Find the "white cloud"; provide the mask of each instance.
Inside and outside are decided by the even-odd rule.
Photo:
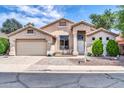
[[[28,23],[28,22],[32,22],[37,26],[39,27],[44,25],[50,22],[59,18],[63,17],[63,14],[62,13],[57,11],[57,9],[55,9],[55,6],[51,6],[52,5],[48,6],[35,6],[37,7],[31,6],[3,6],[9,10],[13,11],[9,13],[4,12],[6,13],[1,13],[0,16],[1,16],[0,18],[0,22],[2,23],[8,18],[14,18],[18,20],[18,21],[24,25]],[[1,23],[0,25],[1,27]]]
[[[32,22],[33,23],[37,26],[39,27],[45,25],[48,21],[52,21],[54,20],[50,20],[46,18],[30,17],[23,15],[12,12],[12,13],[7,14],[3,13],[0,14],[1,18],[0,16],[0,22],[3,23],[6,19],[10,18],[14,18],[18,20],[18,21],[24,25],[28,23],[28,22]],[[3,24],[0,24],[0,28],[2,25]]]
[[[62,13],[58,13],[58,11],[54,9],[54,6],[52,5],[50,5],[46,6],[40,6],[43,8],[44,8],[45,11],[41,13],[48,17],[57,18],[55,19],[60,18],[64,15]],[[41,7],[39,7],[39,8],[40,8]]]
[[[30,14],[34,15],[35,14],[40,14],[41,11],[35,8],[28,6],[16,6],[19,11],[23,11]]]
[[[16,10],[21,12],[25,12],[25,13],[33,16],[34,15],[43,15],[47,17],[56,18],[56,19],[59,18],[63,17],[63,14],[62,13],[57,11],[57,9],[53,8],[56,6],[50,5],[45,5],[36,7],[23,5],[21,6],[4,6],[7,8],[11,10]]]

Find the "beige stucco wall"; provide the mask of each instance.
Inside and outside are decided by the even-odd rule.
[[[38,31],[39,30],[34,29],[33,28],[34,32],[33,34],[27,34],[27,29],[26,29],[22,31],[9,37],[10,43],[10,53],[8,54],[13,55],[15,55],[15,46],[16,44],[15,43],[16,39],[43,39],[47,40],[47,51],[49,52],[51,49],[51,47],[53,43],[53,38],[52,37],[48,35]],[[30,29],[29,27],[28,29]],[[31,29],[32,29],[32,28],[31,27]]]
[[[120,54],[124,55],[124,47],[123,49],[124,45],[119,45],[120,53]]]
[[[44,28],[41,28],[44,30],[51,33],[52,32],[59,30],[63,30],[64,31],[69,32],[70,30],[71,25],[75,24],[67,21],[66,22],[66,26],[59,26],[59,22],[64,20],[61,20],[57,22],[48,26]]]
[[[56,52],[61,52],[70,53],[70,49],[72,48],[72,36],[70,35],[71,31],[71,25],[73,25],[73,23],[66,21],[66,26],[59,26],[59,22],[63,20],[61,20],[59,21],[58,22],[48,26],[48,27],[43,28],[43,30],[48,32],[56,36],[55,49]],[[60,35],[69,35],[69,50],[63,50],[65,51],[61,50],[60,49]],[[55,35],[55,33],[56,33],[56,34]]]
[[[95,37],[95,39],[99,39],[99,37],[102,37],[103,44],[106,44],[107,42],[106,37],[110,37],[108,38],[111,39],[115,40],[116,36],[115,36],[111,34],[109,34],[105,32],[101,31],[101,32],[96,33],[90,36],[87,36],[86,42],[87,40],[87,45],[89,45],[93,42],[92,37]]]
[[[102,41],[104,45],[104,55],[106,55],[106,50],[105,52],[106,49],[105,48],[108,40],[106,40],[106,37],[109,37],[109,39],[115,40],[116,36],[113,35],[102,31],[99,32],[94,34],[90,36],[87,36],[86,40],[87,46],[88,53],[89,52],[91,52],[91,46],[93,42],[92,37],[95,37],[95,40],[98,39],[100,38],[98,37],[102,37]]]
[[[83,23],[79,25],[74,27],[73,30],[74,31],[80,30],[83,31],[83,30],[87,32],[87,33],[92,31],[96,29],[92,27],[84,24]]]

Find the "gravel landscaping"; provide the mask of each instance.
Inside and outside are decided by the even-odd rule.
[[[105,58],[101,57],[88,57],[88,58],[87,62],[84,62],[84,58],[54,58],[50,57],[52,58],[44,58],[40,60],[40,61],[35,64],[36,65],[89,65],[102,66],[100,65],[107,66],[124,66],[124,59],[122,57],[118,59]]]

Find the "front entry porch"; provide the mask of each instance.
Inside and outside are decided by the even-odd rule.
[[[73,32],[73,55],[82,55],[86,54],[86,31],[77,31]]]

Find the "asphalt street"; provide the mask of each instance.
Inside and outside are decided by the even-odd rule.
[[[17,73],[0,73],[0,88],[124,88],[124,74],[120,73],[116,74],[116,73],[111,74],[103,73],[101,74],[97,73],[93,73],[77,74],[63,74],[45,73],[39,73],[41,74],[35,73]]]

